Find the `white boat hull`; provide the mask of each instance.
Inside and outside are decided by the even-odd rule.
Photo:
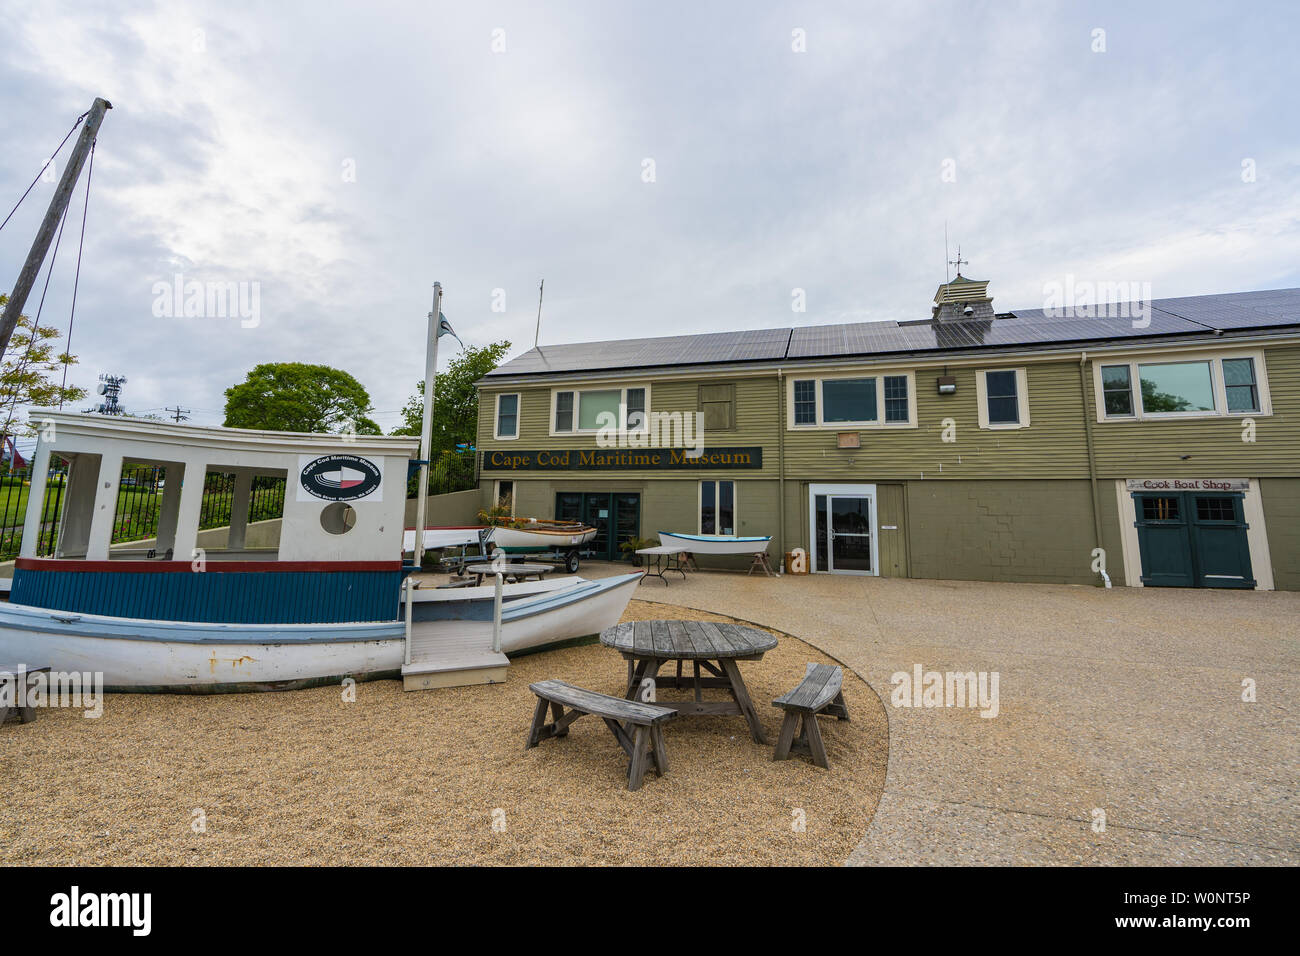
[[[615,579],[589,582],[582,586],[570,592],[557,592],[529,601],[517,601],[503,611],[501,650],[508,654],[597,634],[619,622],[643,575],[638,572]]]
[[[207,693],[289,689],[340,682],[345,677],[361,680],[399,677],[405,656],[404,622],[341,624],[246,625],[151,621],[67,612],[0,603],[0,665],[49,666],[52,671],[101,674],[104,689],[131,692],[176,692]],[[565,586],[516,597],[503,605],[501,650],[507,655],[598,633],[619,621],[641,578],[640,573],[594,582],[576,578]],[[445,633],[463,646],[467,641],[491,649],[492,622],[479,619],[424,621],[415,626],[423,635]],[[416,593],[417,599],[436,595],[430,605],[461,599],[466,606],[490,609],[492,601],[469,600],[453,591]]]
[[[576,548],[592,540],[596,534],[596,529],[589,528],[577,533],[558,532],[497,527],[493,529],[491,544],[506,550],[563,550]]]
[[[404,630],[401,623],[306,625],[229,625],[147,621],[54,611],[17,605],[0,605],[0,662],[7,664],[47,665],[55,672],[100,673],[106,689],[133,691],[210,692],[292,688],[339,681],[348,676],[361,680],[397,675],[404,657]]]
[[[659,537],[662,545],[681,548],[695,554],[753,554],[767,550],[771,537],[743,537],[716,535],[679,535],[659,531]]]

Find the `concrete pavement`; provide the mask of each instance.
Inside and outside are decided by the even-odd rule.
[[[1300,754],[1300,593],[1082,587],[817,575],[768,578],[706,571],[666,586],[653,578],[640,586],[638,598],[709,610],[783,630],[825,651],[853,669],[880,694],[890,721],[889,767],[884,797],[849,864],[1295,864],[1300,858],[1300,814],[1295,803]],[[981,717],[978,707],[895,707],[893,674],[913,672],[918,663],[924,671],[998,674],[997,717]],[[579,572],[593,578],[627,567],[592,563]],[[1254,681],[1256,702],[1242,701],[1245,679]]]

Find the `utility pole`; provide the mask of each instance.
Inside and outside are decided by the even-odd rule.
[[[17,322],[46,255],[106,112],[112,105],[103,98],[96,98],[86,118],[84,125],[35,239],[11,292],[0,321],[0,355],[6,350]]]
[[[165,407],[164,411],[173,413],[172,416],[177,423],[188,420],[190,409],[182,409],[179,405],[176,407]]]

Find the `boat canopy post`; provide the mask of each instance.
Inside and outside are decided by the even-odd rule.
[[[94,491],[94,508],[89,531],[86,553],[87,560],[104,561],[109,560],[124,456],[119,452],[113,452],[106,449],[99,459],[98,479]]]
[[[161,498],[156,536],[156,549],[160,554],[174,549],[184,471],[185,465],[178,463],[166,463],[163,492]]]
[[[441,309],[442,289],[440,283],[434,282],[433,308],[429,315],[423,414],[419,455],[421,461],[417,491],[416,522],[413,557],[416,568],[422,567],[424,545],[432,422]]]
[[[247,528],[253,475],[250,471],[241,471],[236,473],[234,478],[228,538],[226,548],[230,551],[241,551],[245,549]]]
[[[47,482],[50,460],[49,442],[42,438],[38,442],[33,458],[26,513],[24,519],[24,528],[20,551],[20,555],[25,558],[35,557],[41,532],[41,523],[44,509],[43,505]]]

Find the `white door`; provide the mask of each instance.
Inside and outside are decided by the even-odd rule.
[[[878,575],[878,543],[876,533],[875,485],[814,485],[810,486],[810,527],[812,531],[812,570],[845,574]]]

